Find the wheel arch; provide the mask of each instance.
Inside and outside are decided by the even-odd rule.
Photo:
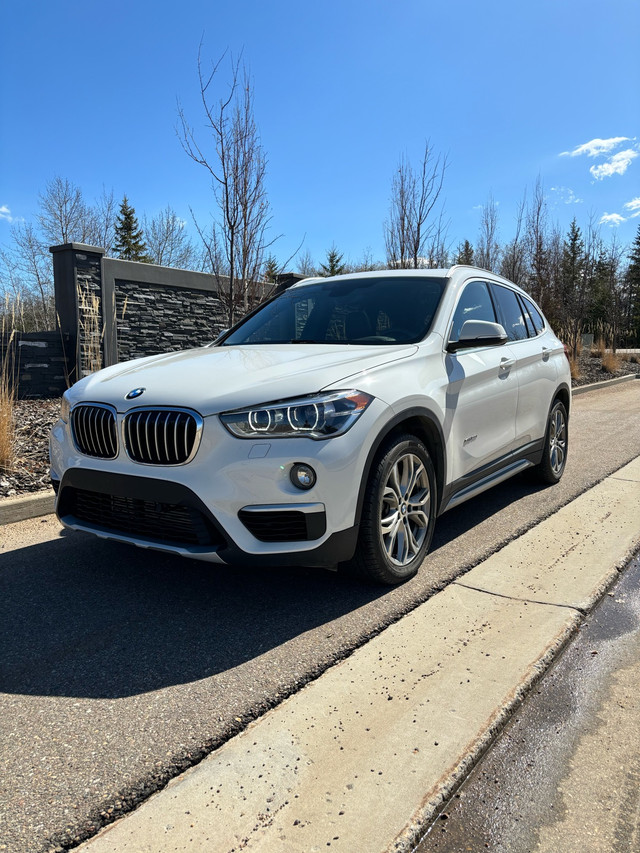
[[[430,410],[423,408],[412,408],[399,413],[385,425],[384,429],[380,431],[372,445],[367,456],[360,484],[355,520],[357,525],[360,524],[365,492],[373,465],[383,446],[392,436],[407,433],[414,435],[424,443],[429,453],[434,467],[436,479],[438,514],[443,492],[446,466],[445,449],[445,443],[442,429],[436,417]]]
[[[556,391],[549,410],[549,412],[557,400],[560,400],[564,405],[568,418],[570,414],[571,400],[571,393],[569,387],[563,383]]]

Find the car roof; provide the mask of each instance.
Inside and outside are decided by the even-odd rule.
[[[463,279],[476,276],[509,286],[525,293],[520,287],[509,280],[485,269],[473,266],[463,265],[454,265],[448,268],[422,269],[385,269],[343,274],[330,277],[324,277],[318,276],[310,277],[291,285],[290,290],[312,284],[321,283],[337,282],[356,279],[371,279],[383,277],[388,278],[451,278],[459,276]]]

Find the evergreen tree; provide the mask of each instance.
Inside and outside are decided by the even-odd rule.
[[[267,282],[275,283],[280,270],[277,260],[271,253],[266,260],[264,271],[264,280]]]
[[[114,248],[115,255],[121,259],[137,261],[147,263],[152,263],[145,244],[142,230],[139,225],[134,208],[130,206],[126,194],[121,204],[115,227],[116,238]]]
[[[640,343],[640,224],[635,239],[628,256],[630,262],[626,274],[626,288],[628,297],[629,309],[629,324],[630,330],[635,336],[636,344]]]
[[[562,304],[560,309],[565,331],[569,338],[567,342],[575,355],[577,351],[578,342],[587,306],[586,277],[586,260],[582,235],[575,218],[571,222],[569,231],[563,245],[561,264],[561,281],[560,292]]]
[[[338,251],[334,244],[327,252],[327,264],[321,264],[321,270],[320,275],[324,277],[328,277],[342,274],[345,270],[346,264],[342,263],[343,254]]]
[[[615,278],[615,271],[612,267],[612,260],[604,246],[600,250],[595,266],[594,277],[589,308],[587,314],[588,326],[592,332],[602,326],[613,314],[615,308],[613,296],[615,295],[611,287],[612,278]]]
[[[463,243],[458,246],[457,252],[455,260],[455,264],[468,265],[474,265],[474,250],[472,245],[467,239]]]

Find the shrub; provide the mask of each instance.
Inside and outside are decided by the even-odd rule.
[[[613,373],[617,372],[620,368],[620,358],[615,354],[611,352],[605,352],[602,358],[602,369],[609,373]]]

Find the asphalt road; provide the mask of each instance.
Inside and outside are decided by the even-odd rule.
[[[61,530],[52,517],[0,527],[0,848],[16,853],[55,849],[91,835],[98,826],[127,810],[279,701],[474,565],[640,453],[640,381],[576,396],[571,419],[569,464],[560,485],[542,490],[523,474],[440,518],[431,553],[415,580],[394,591],[367,586],[332,573],[306,569],[230,570],[136,549]]]

